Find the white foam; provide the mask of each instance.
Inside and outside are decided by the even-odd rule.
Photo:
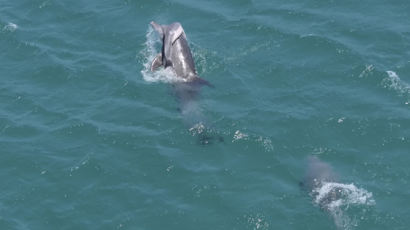
[[[244,215],[244,218],[246,218],[247,223],[251,229],[257,230],[262,229],[260,230],[269,229],[269,228],[270,225],[265,216],[261,214],[253,214],[251,215]]]
[[[360,73],[359,78],[367,77],[371,74],[374,69],[374,66],[372,65],[366,65],[366,68]]]
[[[398,75],[393,71],[386,71],[386,72],[390,78],[399,79]]]
[[[205,125],[204,124],[200,122],[201,123],[198,123],[192,126],[189,130],[193,136],[199,135],[199,134],[203,133],[206,129]]]
[[[237,142],[245,141],[246,142],[254,142],[258,144],[262,145],[266,152],[269,152],[274,150],[274,147],[270,138],[256,135],[251,133],[244,133],[243,131],[237,130],[236,130],[233,135],[232,139],[232,143]]]
[[[390,84],[389,87],[395,89],[400,89],[400,79],[398,75],[393,71],[386,71],[386,74],[387,72],[389,78],[387,79]]]
[[[344,229],[351,229],[352,227],[357,225],[356,220],[349,217],[344,211],[353,206],[358,206],[362,205],[367,206],[374,205],[375,201],[373,198],[372,193],[367,191],[364,189],[356,187],[354,184],[347,184],[332,182],[323,182],[321,186],[311,192],[315,193],[314,202],[330,213],[337,227]]]
[[[246,140],[248,139],[248,135],[239,131],[238,129],[237,131],[235,131],[232,142],[234,142],[242,139]]]
[[[256,141],[260,143],[262,143],[262,144],[264,148],[267,152],[273,151],[274,147],[272,143],[271,139],[262,137],[261,135]]]
[[[401,94],[410,94],[410,85],[405,82],[403,82],[397,74],[396,72],[392,71],[386,71],[386,72],[388,75],[388,77],[383,80],[382,83],[385,88],[388,88],[396,91]]]
[[[12,32],[14,32],[18,27],[19,26],[13,23],[9,22],[8,24],[3,27],[4,32],[5,31]]]
[[[331,195],[337,193],[337,199],[333,200],[329,203],[327,205],[331,208],[344,205],[358,204],[360,205],[364,204],[365,205],[373,205],[375,202],[372,197],[372,193],[360,188],[358,188],[353,184],[347,184],[332,182],[325,182],[318,188],[313,191],[317,193],[315,199],[315,203],[320,204]]]
[[[144,80],[148,82],[162,82],[166,83],[181,82],[184,78],[179,78],[175,75],[174,71],[170,68],[165,69],[161,68],[153,72],[150,69],[152,61],[156,56],[159,52],[159,48],[156,48],[161,46],[161,42],[153,29],[149,26],[146,36],[146,41],[144,44],[144,49],[140,53],[143,57],[143,64],[144,68],[141,71]]]

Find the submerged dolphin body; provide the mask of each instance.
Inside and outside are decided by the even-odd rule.
[[[320,208],[325,210],[329,209],[329,204],[336,200],[340,199],[339,191],[336,187],[324,195],[326,196],[319,196],[320,189],[327,183],[335,183],[339,180],[337,176],[330,165],[320,160],[315,156],[308,156],[308,165],[306,173],[303,182],[300,184],[311,193],[309,194],[313,197],[320,207]]]
[[[178,81],[172,84],[174,93],[180,105],[180,111],[183,117],[185,124],[189,126],[191,131],[198,127],[197,131],[200,135],[200,142],[207,144],[212,138],[206,134],[206,129],[203,124],[205,120],[200,107],[197,102],[197,99],[201,86],[205,85],[213,87],[213,85],[198,76],[196,70],[195,65],[190,48],[189,48],[186,35],[180,23],[176,22],[169,25],[161,25],[151,21],[151,25],[158,33],[162,42],[161,52],[154,58],[151,64],[151,71],[154,71],[160,67],[167,68],[171,68],[180,81]]]
[[[341,206],[345,202],[353,202],[349,196],[356,197],[355,187],[337,182],[338,178],[330,165],[322,161],[315,156],[310,156],[308,159],[308,167],[303,182],[300,184],[309,191],[309,195],[313,198],[314,203],[331,216],[338,230],[339,229],[348,229],[352,222],[348,215],[347,216]]]
[[[351,229],[358,224],[355,218],[351,218],[348,208],[360,205],[372,205],[375,203],[371,193],[363,189],[356,187],[353,183],[349,184],[338,182],[339,178],[334,172],[331,166],[327,163],[322,161],[316,156],[310,156],[308,159],[308,165],[304,180],[301,184],[305,189],[309,190],[309,194],[313,199],[314,203],[320,207],[324,211],[329,214],[335,224],[337,229]]]

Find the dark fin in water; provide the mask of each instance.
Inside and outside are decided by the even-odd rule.
[[[195,76],[192,80],[192,82],[201,86],[201,85],[205,85],[212,88],[215,88],[215,86],[206,80],[202,78],[198,77],[200,76]]]
[[[154,71],[163,64],[162,61],[162,55],[160,52],[153,60],[151,64],[151,71]]]
[[[207,145],[217,143],[224,143],[224,138],[221,136],[220,135],[211,133],[207,131],[206,131],[198,135],[198,143],[201,145]]]
[[[303,190],[307,188],[306,187],[303,181],[299,181],[298,185],[299,183],[299,188]]]
[[[212,144],[213,142],[213,137],[208,135],[209,134],[204,133],[198,136],[198,143],[201,145],[205,145]]]

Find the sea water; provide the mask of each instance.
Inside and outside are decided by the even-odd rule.
[[[214,1],[166,0],[162,1],[126,0],[111,1],[91,0],[29,0],[9,1],[1,0],[0,9],[0,229],[255,229],[408,229],[410,224],[410,167],[410,54],[410,2],[405,0],[389,1],[322,1],[318,0],[296,1],[244,0]],[[166,68],[153,73],[148,70],[151,60],[160,50],[161,42],[148,23],[153,20],[164,25],[177,21],[182,24],[195,60],[198,75],[212,83],[216,88],[202,87],[198,98],[194,101],[212,134],[221,138],[208,144],[197,140],[204,127],[200,123],[187,127],[172,88],[177,78]],[[308,156],[314,156],[331,166],[339,180],[325,183],[314,191],[307,191],[299,185],[305,176]],[[327,207],[320,207],[321,199],[335,188],[342,195],[326,203]]]

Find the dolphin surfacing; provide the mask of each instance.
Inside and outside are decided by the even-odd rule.
[[[314,197],[318,203],[321,209],[327,210],[329,208],[329,204],[334,201],[340,199],[340,195],[337,187],[328,192],[325,196],[318,196],[318,191],[327,183],[336,183],[338,180],[338,176],[334,172],[331,166],[325,162],[321,161],[320,159],[315,156],[309,156],[307,160],[308,162],[308,167],[305,176],[301,185],[303,187],[309,191],[310,195]]]
[[[199,92],[202,86],[214,87],[212,84],[197,75],[197,73],[193,57],[187,41],[186,35],[180,23],[176,22],[169,25],[161,25],[151,21],[151,25],[155,31],[157,31],[162,42],[161,52],[156,55],[151,64],[151,72],[161,67],[166,68],[170,68],[179,80],[172,83],[173,91],[179,104],[179,109],[182,115],[184,122],[194,134],[192,135],[198,135],[200,144],[207,144],[216,138],[209,134],[209,131],[204,124],[206,120],[196,99],[198,98]],[[223,141],[223,137],[220,137],[216,140]]]
[[[309,195],[313,198],[313,202],[322,210],[329,214],[335,224],[337,229],[351,229],[352,227],[357,225],[355,218],[351,218],[352,213],[347,209],[359,205],[373,205],[375,202],[371,193],[363,189],[357,187],[352,183],[349,184],[340,182],[338,176],[333,170],[330,164],[320,160],[317,156],[309,156],[307,160],[307,167],[304,179],[300,185],[308,191],[309,191]]]
[[[158,33],[162,42],[162,47],[161,51],[153,60],[151,64],[151,71],[154,71],[161,66],[165,68],[172,68],[176,76],[184,82],[194,83],[200,85],[207,85],[213,87],[209,82],[203,79],[198,76],[196,70],[195,65],[190,48],[189,48],[185,32],[180,23],[176,22],[169,25],[161,25],[156,23],[152,21],[150,24]]]

